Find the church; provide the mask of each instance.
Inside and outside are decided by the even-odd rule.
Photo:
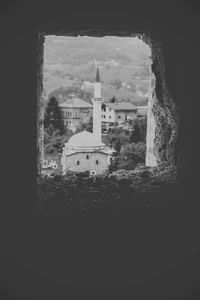
[[[67,143],[65,143],[62,154],[61,162],[63,174],[66,174],[67,171],[82,172],[88,171],[93,175],[102,173],[107,170],[112,160],[113,154],[116,151],[102,143],[101,136],[102,136],[101,129],[101,124],[102,102],[103,100],[101,96],[101,84],[100,80],[99,69],[97,68],[96,76],[96,80],[94,86],[94,98],[92,99],[93,107],[93,133],[89,132],[85,130],[72,136]]]

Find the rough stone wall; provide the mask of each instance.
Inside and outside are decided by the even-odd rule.
[[[37,99],[37,149],[37,171],[39,175],[41,172],[42,162],[44,155],[43,151],[44,151],[43,145],[44,137],[43,121],[44,117],[44,108],[43,79],[43,62],[44,42],[44,37],[42,34],[38,34],[37,53]]]
[[[191,114],[187,112],[187,118],[185,114],[186,95],[192,93],[195,97],[196,91],[191,82],[189,90],[184,83],[191,81],[188,74],[188,71],[195,72],[189,62],[185,59],[189,53],[191,59],[195,53],[189,45],[174,32],[149,22],[145,23],[139,19],[128,18],[126,26],[117,22],[120,16],[113,14],[113,23],[115,26],[111,29],[110,25],[106,27],[102,22],[101,14],[95,13],[95,26],[91,17],[91,30],[90,26],[83,21],[81,25],[73,24],[73,16],[67,19],[66,24],[51,25],[47,24],[43,29],[46,34],[53,34],[73,36],[82,35],[88,35],[100,37],[106,35],[129,36],[138,36],[144,40],[150,47],[152,52],[152,71],[155,76],[155,88],[153,94],[153,114],[156,122],[155,135],[154,152],[156,156],[158,164],[165,163],[174,167],[182,168],[182,166],[188,165],[189,159],[187,152],[189,153],[189,145],[186,140],[188,135],[190,125],[188,120],[191,120]],[[104,15],[110,20],[110,13]],[[88,20],[90,20],[90,14],[88,14]],[[190,105],[188,108],[191,111]],[[185,67],[187,71],[184,70]]]
[[[152,39],[148,37],[149,38],[144,38],[150,46],[152,51],[152,71],[155,77],[155,85],[152,96],[153,100],[152,111],[155,121],[155,128],[154,149],[154,153],[156,157],[158,164],[165,162],[175,167],[175,146],[177,138],[178,121],[178,117],[176,105],[169,92],[166,82],[165,66],[163,54],[162,50],[162,46],[159,42]]]

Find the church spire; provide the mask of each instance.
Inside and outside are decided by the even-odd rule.
[[[100,82],[100,79],[99,70],[97,66],[96,77],[96,82]]]

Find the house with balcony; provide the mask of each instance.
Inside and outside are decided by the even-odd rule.
[[[93,111],[93,105],[79,98],[71,98],[73,99],[69,99],[64,102],[59,104],[60,109],[61,107],[62,118],[65,126],[69,129],[75,132],[77,128],[83,124],[86,124],[90,122],[92,117]]]
[[[107,128],[114,126],[126,126],[130,121],[135,119],[136,117],[137,119],[137,106],[127,102],[116,103],[112,103],[108,102],[110,103],[103,103],[102,106],[101,116],[102,124],[103,125]]]

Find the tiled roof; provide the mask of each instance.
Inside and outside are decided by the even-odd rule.
[[[117,110],[137,110],[137,106],[134,105],[130,103],[126,102],[123,102],[119,103],[103,103],[107,106],[112,109]]]
[[[93,105],[79,98],[72,98],[67,100],[63,103],[59,104],[60,107],[65,108],[65,107],[68,108],[92,108],[93,106]]]

